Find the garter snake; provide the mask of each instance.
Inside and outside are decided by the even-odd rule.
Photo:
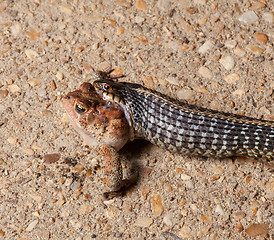
[[[128,121],[131,128],[131,139],[138,138],[143,138],[158,146],[173,152],[191,154],[208,157],[213,156],[219,157],[242,156],[249,156],[255,158],[264,158],[269,161],[274,161],[274,121],[261,120],[244,116],[211,110],[182,102],[180,102],[157,91],[149,89],[141,85],[124,82],[117,82],[105,72],[98,72],[98,79],[93,84],[98,94],[106,100],[120,104],[124,109]]]

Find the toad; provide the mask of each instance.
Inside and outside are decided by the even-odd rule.
[[[99,154],[104,157],[105,163],[104,174],[109,191],[104,193],[105,198],[110,199],[122,193],[121,189],[129,184],[127,180],[123,180],[121,163],[117,151],[121,149],[130,139],[130,130],[128,122],[124,114],[122,107],[115,103],[107,102],[98,96],[92,84],[85,82],[76,90],[67,94],[63,99],[64,107],[69,117],[71,123],[74,128],[81,136],[90,147],[95,147]]]

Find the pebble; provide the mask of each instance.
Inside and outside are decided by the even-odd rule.
[[[8,96],[8,90],[0,90],[0,98],[4,98]]]
[[[190,23],[184,19],[181,19],[181,26],[187,33],[191,33],[194,32],[194,28],[193,28],[191,24],[190,26]]]
[[[254,237],[260,235],[264,235],[268,234],[269,228],[268,224],[256,224],[252,223],[252,224],[248,226],[245,230],[246,234],[249,236]]]
[[[141,227],[148,227],[153,223],[153,219],[149,217],[138,217],[136,221],[135,220],[135,225]]]
[[[43,197],[39,195],[35,195],[31,194],[29,196],[33,199],[38,202],[41,202],[43,198]]]
[[[223,208],[219,205],[217,205],[215,209],[215,212],[219,214],[220,215],[224,215],[225,214]]]
[[[29,40],[36,41],[40,36],[40,32],[37,32],[35,29],[31,28],[29,32],[26,32],[26,35],[31,39]]]
[[[64,74],[58,71],[56,74],[56,78],[59,80],[63,80],[64,78]]]
[[[205,214],[201,216],[200,215],[199,220],[202,221],[204,223],[208,223],[212,222],[213,218],[211,215]]]
[[[264,49],[255,45],[249,45],[247,46],[247,50],[248,50],[258,56],[262,54],[264,51]]]
[[[43,156],[45,157],[43,157],[45,161],[44,162],[48,164],[54,163],[58,161],[60,159],[61,155],[58,153],[54,153],[52,154],[47,154]]]
[[[84,167],[84,165],[79,163],[80,164],[76,164],[73,168],[73,171],[74,169],[77,173],[81,173],[83,171]]]
[[[224,28],[225,26],[222,22],[218,21],[215,25],[214,29],[217,34],[221,33],[221,32]]]
[[[1,229],[0,230],[0,234],[1,238],[3,236],[5,236],[5,232]]]
[[[264,14],[263,12],[262,19],[266,22],[272,24],[274,19],[274,15],[270,12],[265,12]]]
[[[82,227],[82,223],[77,219],[72,219],[71,218],[70,223],[73,228],[78,230]]]
[[[257,10],[265,7],[267,5],[265,3],[257,1],[256,1],[252,3],[251,9],[253,10]]]
[[[144,0],[136,0],[136,5],[137,9],[139,9],[145,11],[147,10],[146,3]]]
[[[144,22],[145,19],[143,17],[137,16],[135,18],[135,22],[138,24],[142,24],[140,23]]]
[[[18,37],[20,35],[22,31],[22,25],[20,23],[16,23],[14,24],[10,27],[11,33],[14,37]]]
[[[31,222],[26,229],[27,232],[29,232],[33,230],[36,226],[38,224],[38,220],[35,220]]]
[[[212,41],[211,40],[207,40],[198,50],[199,53],[204,54],[213,48],[214,45]]]
[[[79,214],[84,215],[86,215],[92,212],[95,208],[95,207],[89,204],[82,204],[79,209]]]
[[[172,226],[173,224],[173,219],[174,219],[172,215],[173,214],[166,214],[163,219],[163,222],[168,226]]]
[[[194,0],[195,5],[196,4],[205,5],[206,4],[206,0]]]
[[[202,17],[198,20],[198,24],[202,26],[206,24],[208,19],[208,16],[206,15]]]
[[[190,207],[193,211],[197,211],[199,209],[197,205],[195,204],[191,204]]]
[[[60,12],[62,12],[66,14],[71,15],[73,13],[74,9],[71,7],[63,5],[61,5],[59,6]]]
[[[178,79],[178,78],[172,76],[168,76],[168,77],[164,79],[169,82],[171,84],[178,86],[180,85]]]
[[[81,185],[79,181],[77,181],[73,182],[70,186],[71,190],[76,191]]]
[[[25,148],[24,150],[23,148],[23,153],[24,153],[30,156],[34,155],[35,152],[31,149],[29,148]]]
[[[152,211],[154,215],[154,216],[159,217],[162,213],[164,209],[162,202],[162,197],[158,194],[153,194],[151,198]]]
[[[51,91],[53,91],[57,88],[56,85],[55,81],[53,80],[52,79],[50,83],[50,87]]]
[[[232,73],[230,74],[226,76],[225,76],[224,80],[229,84],[233,84],[238,83],[236,82],[240,79],[240,75],[236,73]]]
[[[240,220],[244,218],[246,215],[244,212],[240,211],[241,212],[237,212],[233,214],[233,216],[236,220]]]
[[[34,78],[28,81],[28,82],[30,86],[34,87],[40,84],[40,82],[41,82],[39,78]]]
[[[267,34],[266,36],[264,33],[255,33],[253,36],[257,42],[264,44],[266,44],[268,40]]]
[[[199,75],[205,78],[209,79],[213,78],[213,74],[212,74],[211,70],[206,67],[202,66],[203,67],[200,67],[198,71]]]
[[[10,137],[8,137],[7,140],[10,144],[16,144],[18,142],[18,138]]]
[[[65,202],[66,204],[66,200],[65,197],[61,194],[60,193],[58,201],[56,201],[56,205],[59,207],[61,207]]]
[[[181,174],[181,178],[183,181],[187,181],[191,179],[191,176],[190,176],[186,174]]]
[[[236,47],[234,50],[234,54],[238,56],[239,57],[243,57],[244,56],[246,52],[241,48],[240,47]]]
[[[124,34],[125,30],[126,29],[122,27],[118,27],[117,30],[117,32],[116,32],[118,36]]]
[[[199,12],[198,9],[199,8],[193,7],[188,7],[187,9],[186,7],[186,12],[190,14],[194,14]]]
[[[185,225],[184,225],[179,233],[180,236],[186,238],[193,239],[193,235],[192,234],[193,232],[190,227],[189,227]]]
[[[239,233],[243,231],[243,227],[241,223],[242,222],[237,222],[234,227],[235,232]]]
[[[158,8],[164,11],[165,10],[169,9],[170,5],[170,0],[158,0],[157,3]]]
[[[259,19],[255,12],[253,11],[248,11],[244,13],[239,17],[239,21],[244,23],[247,24],[251,24],[257,22]]]
[[[245,90],[243,89],[238,89],[236,90],[231,94],[235,96],[236,95],[240,96],[240,97],[245,94]]]
[[[184,183],[186,188],[191,189],[195,188],[194,187],[194,185],[193,181],[189,180],[190,181],[185,181]]]
[[[147,186],[142,186],[140,190],[141,192],[141,196],[142,194],[143,199],[146,199],[149,192],[150,192],[150,188]]]
[[[225,43],[225,47],[232,49],[236,47],[237,43],[237,41],[235,40],[227,40]]]
[[[227,55],[228,56],[223,56],[219,61],[222,66],[227,70],[231,70],[234,66],[235,64],[234,60],[231,56]]]
[[[26,49],[25,52],[26,56],[31,60],[35,59],[34,58],[39,56],[37,52],[34,50],[30,49]]]
[[[9,88],[11,93],[15,93],[21,91],[20,87],[19,86],[15,84],[11,84],[10,86],[9,84]]]
[[[116,220],[120,211],[117,207],[111,207],[111,209],[107,209],[106,212],[106,217],[112,220]]]
[[[184,89],[177,91],[177,98],[180,100],[189,100],[194,98],[194,96],[195,92],[193,90],[187,89]]]

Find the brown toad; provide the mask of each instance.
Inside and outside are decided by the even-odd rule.
[[[63,103],[71,123],[75,129],[82,137],[89,146],[93,147],[95,146],[99,154],[103,156],[105,160],[105,176],[107,185],[111,191],[105,193],[104,196],[108,199],[120,194],[119,190],[129,181],[122,180],[122,168],[117,151],[121,149],[129,140],[129,126],[123,110],[118,104],[107,102],[98,96],[91,83],[85,82],[79,88],[79,89],[69,93],[63,98]]]

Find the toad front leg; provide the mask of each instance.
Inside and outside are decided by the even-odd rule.
[[[106,182],[106,184],[108,187],[110,191],[108,192],[104,192],[103,196],[108,200],[109,200],[115,197],[120,196],[123,194],[124,190],[133,184],[132,180],[123,179],[123,172],[121,163],[118,152],[113,148],[113,147],[105,145],[101,145],[103,146],[99,146],[97,150],[100,155],[104,158],[105,164],[105,169],[104,174]]]

